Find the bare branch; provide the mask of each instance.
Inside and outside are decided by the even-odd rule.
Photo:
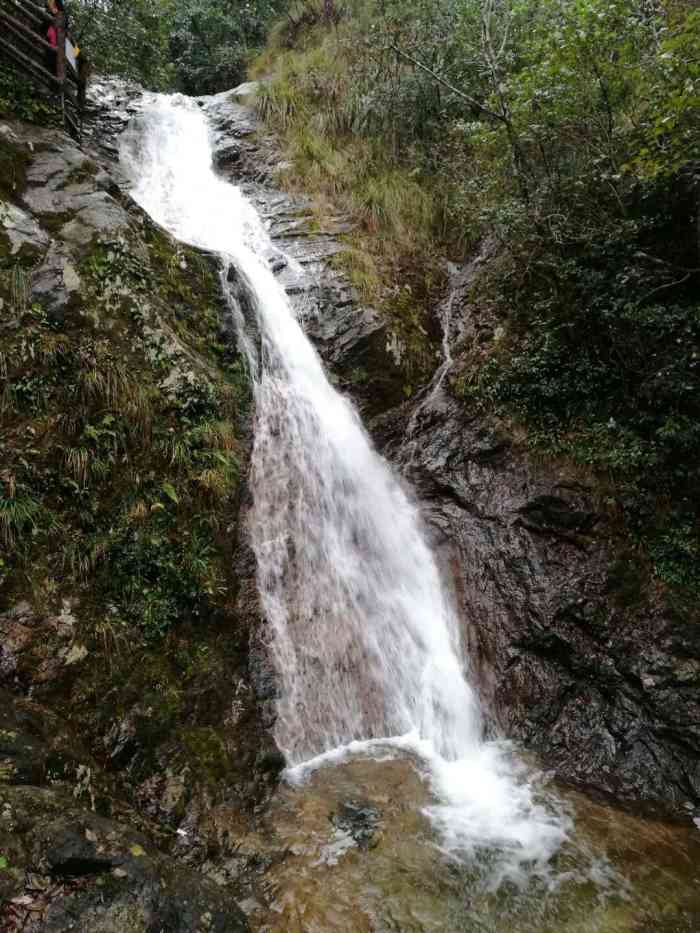
[[[506,118],[484,106],[474,98],[457,88],[440,75],[423,63],[393,43],[389,43],[389,47],[400,56],[422,70],[429,75],[436,81],[469,104],[472,107],[491,119],[495,120],[502,123],[507,123]]]

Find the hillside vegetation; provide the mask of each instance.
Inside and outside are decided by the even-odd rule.
[[[237,721],[222,724],[245,664],[249,624],[237,607],[242,575],[236,562],[241,486],[247,465],[250,392],[247,374],[223,327],[226,313],[216,258],[175,242],[121,194],[105,169],[59,132],[3,122],[0,154],[0,685],[45,705],[82,738],[81,764],[99,785],[94,755],[119,782],[121,794],[170,820],[174,801],[178,820],[201,791],[211,802],[240,793],[243,809],[263,785],[250,783],[255,760],[272,741],[260,733],[253,690],[237,705]],[[163,776],[182,787],[173,798]],[[61,778],[76,783],[73,763]],[[112,812],[113,787],[103,807]]]
[[[431,311],[444,283],[444,259],[466,260],[488,244],[490,257],[473,287],[475,305],[488,310],[494,321],[464,353],[452,386],[471,410],[480,409],[526,426],[528,446],[549,456],[564,457],[594,471],[608,509],[622,518],[640,555],[647,555],[657,578],[688,594],[700,588],[698,521],[700,442],[700,229],[698,222],[700,155],[700,12],[688,3],[643,0],[422,0],[412,3],[347,0],[337,4],[297,3],[276,25],[255,70],[265,81],[259,111],[283,139],[290,159],[285,183],[314,193],[319,214],[341,208],[355,219],[357,229],[341,259],[362,292],[390,315],[406,349],[408,390],[429,372],[435,358]]]
[[[116,0],[71,0],[70,7],[73,34],[88,53],[92,65],[99,74],[115,74],[140,82],[147,88],[164,91],[175,90],[190,94],[203,94],[226,90],[241,82],[250,59],[264,44],[266,30],[272,19],[286,7],[286,0],[251,0],[235,4],[220,0],[134,0],[126,4]]]

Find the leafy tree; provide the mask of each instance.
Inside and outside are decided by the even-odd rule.
[[[89,56],[95,71],[121,75],[138,81],[150,89],[167,90],[178,89],[191,94],[210,93],[227,89],[243,80],[249,58],[263,45],[269,20],[283,9],[283,0],[245,0],[237,2],[220,0],[72,0],[70,7],[74,32]]]
[[[173,22],[169,43],[170,52],[174,66],[177,86],[186,93],[199,94],[218,92],[234,86],[245,78],[246,67],[252,53],[257,52],[264,42],[267,27],[272,16],[279,12],[280,6],[272,0],[250,0],[234,3],[223,0],[191,0],[178,6]]]
[[[174,70],[169,60],[168,42],[174,12],[177,5],[176,0],[72,0],[69,6],[73,33],[84,48],[94,71],[98,73],[120,75],[137,81],[154,90],[166,90],[172,85]]]
[[[262,107],[291,140],[290,151],[302,173],[322,179],[324,196],[353,187],[365,193],[362,210],[388,176],[401,180],[405,195],[389,190],[383,201],[373,198],[374,231],[395,238],[390,222],[412,186],[429,195],[431,232],[415,231],[413,243],[421,248],[426,281],[435,269],[435,252],[449,253],[460,259],[484,239],[501,244],[497,260],[485,265],[474,299],[495,308],[500,319],[492,340],[483,335],[464,364],[465,374],[456,387],[474,403],[519,419],[530,428],[531,443],[556,454],[566,454],[615,479],[615,503],[640,542],[644,542],[663,579],[700,588],[700,12],[690,0],[347,0],[331,30],[325,26],[317,0],[300,5],[274,35],[289,50],[277,55],[278,77],[263,94]],[[411,291],[418,292],[417,271],[422,261],[417,247],[399,268],[411,268]]]

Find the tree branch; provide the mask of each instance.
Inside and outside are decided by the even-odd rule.
[[[399,55],[419,68],[429,75],[436,81],[465,101],[472,107],[491,119],[502,123],[507,124],[506,118],[482,105],[474,98],[457,88],[440,75],[423,63],[390,41],[388,47]]]
[[[640,300],[638,302],[636,306],[638,308],[645,304],[648,300],[663,291],[683,284],[691,277],[692,273],[690,271],[687,275],[676,281],[662,285],[654,289],[646,295]]]

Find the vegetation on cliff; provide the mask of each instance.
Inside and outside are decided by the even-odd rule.
[[[135,80],[154,90],[179,90],[189,94],[203,94],[226,90],[241,82],[250,59],[264,44],[266,30],[272,18],[284,10],[284,0],[256,0],[235,4],[221,0],[132,0],[128,3],[108,0],[72,0],[71,11],[75,34],[87,50],[94,68],[99,72],[119,75]]]
[[[240,608],[239,511],[247,453],[248,377],[227,334],[218,259],[175,242],[123,195],[106,170],[57,131],[4,122],[0,129],[0,684],[22,697],[30,693],[37,722],[46,722],[47,753],[31,761],[28,775],[14,763],[32,744],[3,751],[0,785],[49,784],[110,817],[128,811],[128,822],[156,819],[159,844],[173,841],[174,827],[187,817],[198,827],[182,844],[195,849],[210,834],[203,851],[231,851],[233,834],[223,835],[217,809],[225,800],[233,819],[244,819],[267,789],[280,765],[259,722],[256,693],[248,686],[248,645],[252,624]],[[9,879],[16,895],[22,894],[23,871]]]
[[[174,248],[156,228],[144,227],[145,253],[140,254],[127,237],[93,245],[74,272],[82,283],[67,307],[52,311],[29,299],[28,269],[37,258],[30,249],[16,257],[4,246],[0,296],[3,302],[2,393],[2,485],[0,497],[0,532],[6,597],[48,597],[68,580],[102,604],[113,625],[134,622],[147,638],[162,635],[181,614],[196,615],[221,593],[228,568],[214,546],[220,529],[235,519],[238,476],[238,413],[246,398],[242,372],[224,345],[219,343],[218,278],[211,261],[183,247]]]
[[[270,76],[260,99],[261,113],[284,138],[289,156],[288,182],[316,193],[319,212],[340,206],[355,218],[358,230],[344,258],[358,287],[392,315],[417,370],[426,370],[430,361],[431,308],[440,279],[440,256],[463,261],[488,244],[492,257],[475,280],[474,300],[493,320],[471,347],[463,347],[454,387],[469,405],[525,424],[530,447],[595,469],[610,509],[621,516],[662,580],[695,591],[700,587],[698,526],[700,430],[700,259],[697,168],[700,157],[700,14],[683,2],[535,0],[422,0],[414,5],[350,0],[337,4],[297,3],[276,26],[256,72]]]

